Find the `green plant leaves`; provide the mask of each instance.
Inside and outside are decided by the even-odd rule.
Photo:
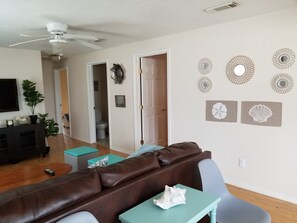
[[[32,115],[34,115],[35,111],[35,109],[36,105],[40,103],[44,100],[44,96],[39,92],[36,89],[36,83],[29,80],[24,80],[22,83],[23,95],[25,100],[27,104],[30,108]]]
[[[40,119],[40,123],[42,123],[45,127],[45,136],[47,137],[52,136],[56,136],[58,134],[59,130],[58,123],[55,122],[53,118],[49,119],[48,117],[48,113],[43,114],[39,113],[38,116],[39,121]]]

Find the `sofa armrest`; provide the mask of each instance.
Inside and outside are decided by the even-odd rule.
[[[1,222],[30,222],[67,206],[91,196],[101,191],[101,186],[99,177],[96,171],[87,169],[88,170],[81,171],[55,178],[36,184],[21,187],[2,193],[0,197],[0,214]]]

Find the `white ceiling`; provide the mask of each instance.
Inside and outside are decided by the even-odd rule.
[[[46,24],[50,22],[58,22],[68,24],[69,28],[69,33],[84,34],[90,34],[106,40],[96,44],[106,48],[166,35],[199,28],[258,15],[295,6],[297,5],[297,0],[238,0],[239,7],[211,14],[205,13],[203,9],[223,3],[228,2],[228,0],[1,0],[0,11],[0,47],[7,47],[11,44],[28,40],[35,39],[26,37],[19,36],[20,33],[38,34],[42,33],[47,35]],[[46,40],[13,47],[13,48],[40,50],[50,54],[52,50],[48,42]],[[85,47],[69,42],[63,50],[63,53],[67,56],[94,51],[95,50]]]

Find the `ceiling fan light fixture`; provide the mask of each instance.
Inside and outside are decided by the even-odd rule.
[[[55,48],[60,49],[64,47],[67,43],[67,41],[62,39],[52,39],[48,41],[50,42],[49,43]]]

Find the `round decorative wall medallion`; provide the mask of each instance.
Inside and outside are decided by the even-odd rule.
[[[206,74],[210,72],[212,68],[212,63],[210,59],[208,58],[203,58],[199,61],[198,68],[199,72],[203,74]]]
[[[206,77],[203,77],[199,79],[198,83],[198,87],[201,92],[205,93],[209,91],[210,91],[211,87],[212,87],[212,83],[210,79]]]
[[[294,85],[294,81],[292,77],[290,75],[283,73],[275,75],[272,79],[271,84],[271,85],[274,91],[276,91],[278,93],[283,94],[288,92],[292,89]]]
[[[235,84],[243,84],[249,81],[252,77],[254,73],[254,65],[251,59],[246,56],[241,55],[235,57],[230,60],[226,67],[226,74],[229,80]]]
[[[273,63],[276,67],[280,69],[284,69],[288,68],[294,64],[296,55],[295,55],[294,51],[288,48],[282,48],[275,52],[272,59]]]

